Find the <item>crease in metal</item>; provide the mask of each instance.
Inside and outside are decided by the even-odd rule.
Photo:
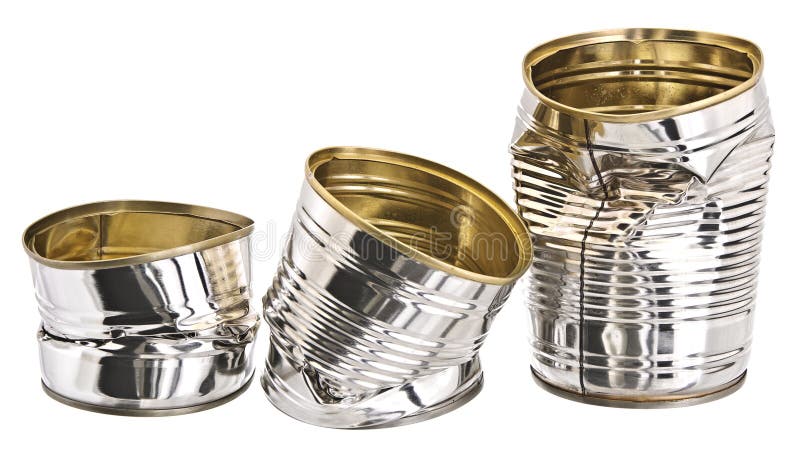
[[[42,384],[46,394],[68,405],[102,413],[138,416],[159,416],[189,413],[220,405],[241,394],[253,376],[252,344],[258,325],[257,314],[250,304],[250,219],[221,210],[174,203],[142,201],[113,201],[83,205],[56,212],[32,224],[24,233],[23,244],[29,255],[36,297],[42,321],[38,334]]]
[[[286,246],[273,283],[264,299],[264,318],[270,326],[270,348],[261,382],[269,400],[281,411],[301,421],[320,426],[338,428],[367,428],[395,426],[432,418],[463,405],[480,391],[484,379],[478,355],[495,314],[504,304],[513,285],[530,264],[530,241],[524,225],[512,210],[487,189],[449,168],[407,155],[369,148],[335,147],[314,153],[308,160],[306,176]],[[489,231],[502,234],[507,258],[471,254],[474,245],[464,240]],[[449,222],[451,206],[463,207],[481,217],[481,222]],[[428,231],[448,232],[450,255],[433,258],[439,236]],[[389,191],[383,190],[388,178],[394,187]]]
[[[608,191],[604,181],[603,176],[594,154],[594,150],[592,144],[589,122],[585,119],[583,122],[584,127],[586,148],[593,168],[603,192],[603,198],[593,217],[585,229],[581,244],[580,263],[580,292],[579,321],[579,373],[581,394],[585,396],[586,392],[584,377],[585,343],[585,288],[586,242],[591,229],[605,207],[605,203],[609,197]],[[591,190],[591,179],[587,179],[590,181],[588,186]]]
[[[531,369],[536,379],[553,391],[583,402],[627,407],[673,407],[717,399],[738,389],[744,380],[751,348],[759,256],[774,135],[762,71],[762,55],[757,46],[745,40],[713,33],[654,29],[596,31],[555,40],[534,48],[523,61],[524,87],[510,148],[517,208],[534,240],[534,265],[529,275],[526,301],[531,323]]]

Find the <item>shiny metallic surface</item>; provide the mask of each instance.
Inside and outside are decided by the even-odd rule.
[[[723,396],[741,386],[750,352],[759,251],[774,133],[769,114],[760,50],[750,42],[717,34],[655,29],[630,29],[597,32],[559,39],[532,50],[524,61],[525,91],[520,105],[511,149],[518,209],[534,238],[534,262],[526,295],[532,323],[532,369],[536,378],[556,392],[588,403],[630,407],[665,407],[694,403]]]
[[[410,156],[373,149],[344,147],[322,150],[309,157],[304,183],[287,245],[273,284],[264,299],[265,317],[271,329],[269,354],[261,381],[270,401],[288,415],[315,425],[339,428],[386,427],[427,419],[460,406],[479,392],[483,379],[478,353],[493,320],[517,280],[529,266],[531,245],[525,226],[507,205],[481,185],[446,167]]]
[[[746,373],[730,382],[723,385],[719,390],[698,396],[658,401],[644,401],[585,395],[556,387],[539,377],[533,370],[532,375],[535,383],[550,393],[565,399],[597,406],[611,407],[633,409],[659,409],[683,407],[701,404],[723,398],[739,390],[745,382]]]
[[[192,412],[221,404],[239,394],[249,382],[254,370],[251,357],[252,343],[258,324],[257,312],[250,307],[250,236],[254,226],[250,219],[220,210],[189,205],[146,201],[115,201],[84,205],[57,212],[31,225],[24,234],[24,246],[29,254],[37,302],[43,322],[38,335],[43,387],[48,394],[69,405],[99,412],[128,415],[168,415]]]
[[[229,395],[213,401],[192,406],[181,407],[162,409],[145,409],[123,408],[103,406],[76,401],[60,395],[47,387],[43,382],[42,384],[42,390],[51,398],[65,405],[88,411],[111,415],[139,417],[162,417],[188,414],[202,411],[216,407],[227,403],[237,398],[248,389],[253,379],[252,375],[243,386],[236,391]]]

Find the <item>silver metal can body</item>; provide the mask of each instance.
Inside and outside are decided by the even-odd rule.
[[[26,234],[36,297],[42,321],[38,336],[43,386],[49,395],[70,405],[104,413],[131,415],[171,415],[205,409],[232,399],[247,386],[253,374],[252,343],[258,323],[256,310],[250,308],[250,234],[253,223],[248,219],[206,208],[155,202],[109,202],[81,206],[52,215],[31,227]],[[204,239],[200,244],[179,238],[199,235]]]
[[[759,49],[746,41],[713,34],[662,30],[638,29],[592,33],[560,39],[533,50],[525,60],[526,90],[521,101],[511,148],[518,209],[534,239],[534,260],[526,297],[532,323],[532,370],[536,379],[554,393],[589,403],[629,407],[663,407],[707,401],[734,391],[743,381],[750,352],[759,252],[774,134],[769,114]]]
[[[472,259],[465,248],[440,252],[461,254],[446,264],[431,259],[437,247],[431,233],[434,219],[443,221],[441,245],[463,247],[470,239],[453,235],[470,228],[452,224],[450,212],[462,215],[457,221],[482,220],[472,214],[482,210],[455,196],[452,187],[430,172],[446,168],[405,155],[360,148],[333,148],[312,155],[286,248],[273,284],[265,298],[265,319],[270,326],[270,350],[262,383],[270,401],[283,412],[303,421],[326,427],[347,428],[391,426],[430,418],[460,406],[479,392],[483,377],[477,353],[495,316],[501,308],[517,278],[527,267],[530,254],[528,234],[513,213],[487,218],[497,223],[509,221],[507,238],[515,241],[501,245],[510,254],[501,265],[481,257],[476,259],[490,268],[464,264]],[[503,276],[472,280],[464,269]],[[472,185],[463,189],[463,195],[485,196],[489,193]]]

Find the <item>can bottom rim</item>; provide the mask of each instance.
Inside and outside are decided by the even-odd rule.
[[[405,425],[413,424],[435,418],[448,413],[457,409],[469,402],[474,398],[482,391],[484,382],[482,373],[477,380],[466,390],[461,393],[442,402],[431,406],[415,414],[404,417],[385,424],[380,424],[372,426],[362,427],[364,429],[373,429],[388,428]]]
[[[631,400],[611,398],[593,395],[584,395],[558,387],[546,381],[531,369],[532,376],[536,384],[548,392],[562,398],[586,404],[598,406],[633,409],[661,409],[683,407],[706,403],[726,397],[739,390],[745,382],[747,373],[746,371],[741,375],[718,390],[708,393],[695,396],[669,400]]]
[[[320,400],[301,367],[286,357],[282,350],[273,343],[261,379],[261,384],[270,403],[283,413],[297,420],[316,426],[340,429],[370,429],[394,427],[428,420],[452,411],[469,402],[483,389],[483,374],[478,356],[463,364],[449,367],[438,372],[411,380],[406,383],[382,390],[357,400],[338,403],[326,403]]]
[[[292,418],[311,425],[329,428],[356,430],[390,428],[417,423],[441,416],[457,409],[469,402],[479,394],[483,387],[483,375],[481,374],[468,388],[459,394],[407,416],[389,419],[383,422],[367,425],[344,423],[336,425],[329,423],[316,422],[286,405],[279,399],[270,393],[269,389],[273,387],[268,384],[272,381],[265,375],[262,379],[262,386],[266,390],[268,401],[281,412]]]
[[[185,407],[158,409],[147,409],[124,407],[116,407],[102,406],[75,400],[68,398],[57,393],[45,385],[43,381],[41,384],[42,388],[49,397],[65,405],[79,409],[92,412],[110,415],[137,417],[158,417],[182,415],[211,409],[229,402],[235,399],[247,390],[252,382],[254,375],[252,375],[243,386],[234,392],[222,398],[206,403]]]

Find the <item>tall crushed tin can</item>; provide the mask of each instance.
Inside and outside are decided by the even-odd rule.
[[[535,379],[551,392],[584,402],[625,407],[664,407],[708,401],[735,391],[744,380],[751,342],[758,261],[774,135],[762,73],[762,56],[758,47],[748,41],[711,33],[654,29],[623,29],[582,34],[555,40],[533,49],[524,60],[525,91],[520,104],[512,143],[513,173],[518,209],[534,240],[534,260],[526,297],[532,323],[532,369]]]

